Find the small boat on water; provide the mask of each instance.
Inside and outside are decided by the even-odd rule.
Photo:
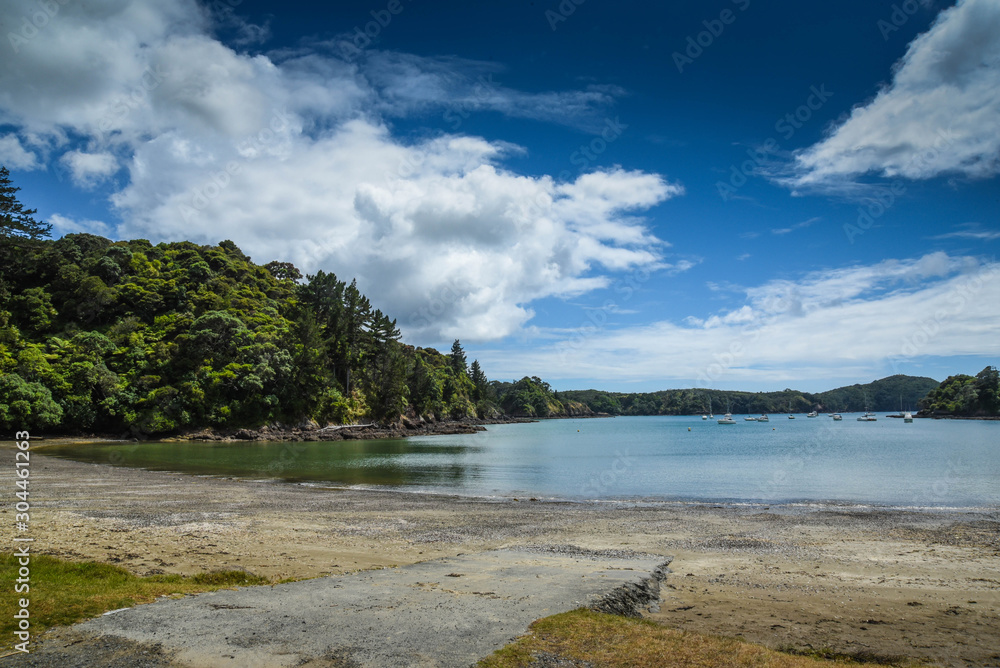
[[[904,423],[911,423],[913,422],[913,418],[911,412],[907,411],[904,415]]]
[[[707,420],[708,418],[708,416],[704,414],[701,417],[702,420]]]
[[[832,419],[835,421],[840,421],[844,418],[838,413],[833,413],[835,414],[831,414]]]
[[[877,421],[877,417],[870,410],[868,394],[865,392],[865,413],[861,416],[857,418],[857,421],[868,422],[872,422]]]
[[[818,417],[818,412],[814,411],[812,411],[807,414],[807,418],[814,418]]]
[[[757,418],[750,416],[748,416],[743,419],[746,421],[757,421]]]
[[[759,422],[769,422],[769,418],[767,414],[763,414],[756,420]]]
[[[727,411],[723,418],[716,421],[719,424],[736,424],[736,421],[732,417],[728,400],[727,401]]]

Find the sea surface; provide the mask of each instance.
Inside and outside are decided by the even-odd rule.
[[[835,503],[903,507],[1000,508],[1000,422],[916,419],[912,424],[880,415],[877,422],[859,422],[849,413],[839,423],[826,416],[789,420],[785,414],[772,416],[769,423],[745,422],[739,414],[736,425],[720,425],[697,416],[551,420],[525,424],[492,425],[479,434],[417,437],[406,439],[296,443],[109,443],[46,447],[44,453],[75,460],[191,474],[266,479],[321,486],[390,489],[475,496],[607,501],[684,501],[734,503]]]

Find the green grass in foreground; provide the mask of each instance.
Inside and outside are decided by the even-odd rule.
[[[813,668],[835,666],[864,666],[887,665],[861,662],[845,657],[831,660],[786,654],[744,641],[676,630],[650,621],[626,618],[579,609],[538,620],[531,625],[529,634],[479,662],[477,668],[522,668],[530,666],[540,655],[588,662],[593,665],[611,668],[715,667],[728,668]],[[890,665],[910,666],[919,664],[904,661]]]
[[[268,579],[241,571],[224,571],[199,574],[192,577],[169,575],[135,576],[121,567],[91,562],[71,562],[43,555],[32,555],[30,565],[30,592],[22,594],[14,594],[13,587],[19,566],[16,557],[4,553],[0,558],[0,582],[11,583],[9,592],[0,598],[0,648],[13,647],[16,624],[13,616],[17,611],[19,598],[28,598],[32,637],[35,638],[47,628],[69,624],[113,610],[151,601],[162,595],[187,594],[235,586],[269,584]]]

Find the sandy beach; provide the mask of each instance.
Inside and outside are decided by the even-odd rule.
[[[825,648],[849,654],[915,657],[945,666],[1000,666],[1000,513],[997,509],[913,511],[850,507],[728,506],[697,504],[582,504],[520,499],[479,499],[394,492],[333,489],[264,481],[210,478],[86,464],[46,457],[41,447],[32,459],[32,520],[36,551],[72,560],[93,560],[117,564],[137,574],[164,573],[192,574],[211,570],[240,568],[274,579],[312,577],[393,566],[511,546],[575,546],[593,550],[620,549],[674,557],[659,609],[649,617],[673,627],[743,638],[769,646],[804,650]],[[4,541],[11,539],[11,521],[2,522]]]

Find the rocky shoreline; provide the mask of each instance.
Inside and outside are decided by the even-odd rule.
[[[368,440],[430,435],[471,434],[486,430],[486,424],[502,424],[536,422],[536,419],[507,417],[486,419],[470,419],[427,420],[404,417],[399,422],[389,425],[371,424],[318,426],[315,422],[293,426],[280,425],[264,426],[258,429],[219,430],[205,429],[162,439],[166,441],[202,441],[221,442],[244,441],[317,441]]]
[[[488,418],[429,419],[404,416],[396,423],[387,425],[374,423],[350,425],[335,425],[321,426],[314,422],[307,422],[295,425],[267,425],[257,428],[221,429],[208,428],[162,436],[137,436],[130,434],[32,434],[32,440],[49,442],[122,441],[153,440],[168,442],[184,441],[207,442],[267,441],[272,442],[366,440],[401,438],[416,436],[470,434],[485,431],[486,425],[530,423],[554,419],[608,418],[616,416],[602,413],[576,415],[561,415],[542,418],[514,416],[503,416]]]
[[[279,425],[267,426],[256,429],[220,430],[205,429],[161,439],[165,441],[194,441],[217,442],[252,441],[315,441],[368,440],[400,438],[415,436],[469,434],[485,431],[486,425],[530,423],[542,420],[613,417],[607,414],[588,414],[584,415],[564,415],[541,418],[513,416],[502,416],[491,418],[465,418],[436,420],[404,415],[397,423],[386,425],[372,423],[356,425],[333,425],[322,427],[313,422],[294,426]]]

